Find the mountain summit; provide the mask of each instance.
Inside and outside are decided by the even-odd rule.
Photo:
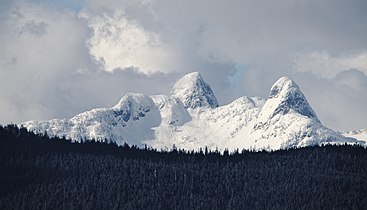
[[[270,91],[270,95],[258,114],[257,120],[251,132],[251,139],[254,139],[258,146],[269,146],[272,148],[297,147],[325,143],[350,142],[351,140],[323,126],[302,92],[297,84],[292,80],[286,77],[282,77],[276,82],[275,82]]]
[[[322,125],[320,121],[296,83],[287,77],[280,78],[271,88],[269,98],[265,100],[259,97],[250,97],[244,96],[225,106],[219,106],[213,91],[198,72],[193,72],[185,76],[175,84],[170,96],[160,95],[149,96],[136,93],[130,93],[124,96],[114,107],[95,109],[77,115],[69,119],[56,119],[48,121],[31,121],[21,124],[36,133],[42,133],[46,131],[50,135],[64,136],[75,141],[81,141],[85,139],[110,140],[120,145],[126,143],[140,146],[147,145],[157,149],[175,147],[189,150],[198,150],[199,148],[218,149],[222,151],[227,148],[231,150],[238,149],[261,149],[272,150],[306,146],[327,143],[365,143],[352,138],[348,138]]]
[[[319,122],[319,120],[316,114],[311,107],[307,101],[306,98],[301,91],[298,85],[292,80],[286,77],[282,77],[273,85],[270,91],[269,99],[268,100],[269,104],[277,104],[273,113],[275,115],[280,113],[285,114],[291,111],[294,111],[300,114],[314,119]]]
[[[297,113],[304,116],[314,120],[320,122],[316,114],[301,91],[298,85],[292,80],[287,77],[283,77],[276,81],[270,90],[270,94],[268,99],[264,105],[259,115],[259,122],[264,123],[273,119],[277,116],[285,115],[290,112]]]
[[[178,81],[175,84],[171,93],[171,97],[180,99],[183,103],[186,108],[191,108],[193,109],[199,107],[206,107],[211,108],[218,107],[218,103],[216,98],[210,86],[204,80],[199,72],[193,72],[186,75]]]

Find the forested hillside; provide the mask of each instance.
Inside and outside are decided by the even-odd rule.
[[[14,125],[0,127],[0,209],[333,209],[367,209],[367,150],[359,146],[334,146],[310,147],[272,152],[260,152],[240,151],[232,154],[203,150],[199,152],[184,151],[173,148],[169,151],[158,151],[147,148],[141,149],[127,145],[120,147],[112,143],[101,143],[87,140],[83,143],[73,143],[66,139],[50,138],[46,135],[36,135]]]

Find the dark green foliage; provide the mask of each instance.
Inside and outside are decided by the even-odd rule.
[[[14,125],[0,127],[0,209],[367,209],[367,149],[357,146],[334,146],[312,147],[273,152],[252,152],[246,151],[221,154],[206,150],[195,153],[182,151],[174,148],[169,152],[159,152],[148,148],[140,149],[126,145],[119,147],[114,144],[86,141],[82,143],[72,143],[65,139],[50,138],[46,135],[36,135]]]

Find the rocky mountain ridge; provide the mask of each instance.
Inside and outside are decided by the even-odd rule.
[[[127,143],[141,146],[146,145],[160,149],[169,149],[175,147],[189,150],[207,147],[211,149],[218,149],[222,151],[226,149],[260,149],[273,150],[329,143],[337,144],[346,143],[352,144],[357,143],[364,144],[365,142],[350,138],[323,126],[305,97],[296,83],[287,77],[280,78],[271,88],[269,98],[265,100],[259,97],[242,97],[227,105],[219,106],[213,91],[198,72],[194,72],[185,76],[175,84],[170,96],[160,95],[148,96],[137,93],[130,93],[126,95],[112,108],[99,108],[79,114],[69,119],[57,119],[46,121],[31,121],[21,124],[36,133],[42,133],[46,132],[50,135],[64,136],[75,141],[80,141],[84,139],[111,140],[120,145]]]

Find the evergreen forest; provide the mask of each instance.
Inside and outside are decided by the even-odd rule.
[[[367,149],[360,146],[345,145],[339,146],[317,146],[268,152],[264,151],[240,151],[220,153],[203,148],[199,151],[184,151],[174,147],[168,151],[160,151],[150,148],[139,148],[127,144],[120,146],[108,141],[101,142],[86,140],[81,143],[76,143],[64,138],[50,137],[46,134],[35,134],[15,125],[0,126],[0,209],[204,209],[367,209]]]

